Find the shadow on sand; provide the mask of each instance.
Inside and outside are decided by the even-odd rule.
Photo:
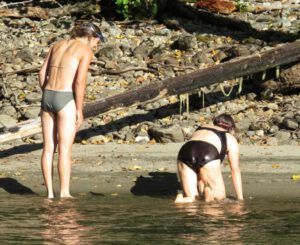
[[[143,176],[138,177],[136,181],[134,186],[131,189],[131,193],[138,196],[144,196],[157,197],[167,197],[176,196],[177,192],[177,191],[180,187],[180,183],[178,181],[176,173],[162,172],[151,172],[148,174],[150,175],[145,177]]]
[[[32,194],[36,195],[36,193],[34,192],[29,188],[23,185],[16,180],[12,178],[0,178],[0,188],[2,188],[7,192],[11,194],[15,194],[24,195]]]

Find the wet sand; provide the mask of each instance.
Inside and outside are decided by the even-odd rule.
[[[120,196],[126,194],[141,195],[157,197],[168,197],[175,196],[179,187],[176,171],[176,161],[177,153],[182,144],[173,143],[165,144],[121,144],[110,143],[101,145],[87,145],[73,144],[73,160],[71,186],[71,192],[76,197],[92,195],[107,195]],[[258,198],[293,198],[300,197],[300,181],[291,180],[292,175],[300,175],[300,146],[245,146],[241,145],[241,165],[244,191],[246,199]],[[46,195],[40,167],[41,144],[36,145],[22,145],[13,147],[9,145],[2,145],[0,153],[0,196],[6,196],[12,194],[30,194],[34,193],[42,196]],[[223,166],[223,173],[229,196],[233,196],[234,192],[231,183],[229,166]],[[58,191],[58,180],[57,171],[55,166],[55,187]]]

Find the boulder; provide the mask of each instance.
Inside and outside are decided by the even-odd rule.
[[[160,127],[154,127],[150,128],[148,132],[151,138],[153,138],[158,142],[162,143],[179,142],[183,142],[184,140],[184,136],[181,127],[177,125],[170,125],[172,126]]]
[[[9,116],[4,114],[0,114],[0,128],[4,127],[8,127],[13,126],[17,123],[17,120]]]

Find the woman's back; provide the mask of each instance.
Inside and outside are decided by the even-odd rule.
[[[52,47],[49,59],[47,70],[47,82],[45,88],[51,90],[72,91],[72,87],[80,60],[88,47],[79,41],[75,40],[62,40],[57,43]]]
[[[190,140],[198,140],[207,142],[215,146],[219,152],[221,151],[222,143],[218,135],[214,132],[210,130],[206,129],[199,129],[201,130],[196,130],[193,134]],[[203,126],[206,128],[210,128],[226,132],[225,130],[219,127],[208,125]]]

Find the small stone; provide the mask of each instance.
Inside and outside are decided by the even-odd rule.
[[[240,121],[236,123],[236,129],[238,132],[242,132],[248,130],[250,125],[250,120],[248,118],[244,118],[246,119],[243,119]]]
[[[39,107],[35,106],[34,106],[27,108],[26,113],[25,111],[24,116],[28,119],[34,119],[38,117],[39,117],[40,113],[40,107],[38,106]]]
[[[25,98],[28,103],[29,101],[29,104],[34,103],[41,101],[42,95],[41,93],[32,93],[34,92],[26,94],[26,97]]]
[[[278,145],[278,139],[274,137],[268,137],[266,140],[266,144],[270,146],[274,146]]]
[[[264,130],[256,130],[255,133],[256,135],[261,137],[264,136]]]
[[[189,35],[184,35],[186,36],[181,36],[175,41],[171,44],[171,48],[185,51],[191,49],[193,49],[197,47],[197,41],[196,37]]]
[[[269,133],[273,134],[278,132],[279,131],[279,127],[275,125],[274,125],[270,127],[269,132]]]
[[[298,122],[294,119],[290,118],[285,118],[283,121],[283,126],[284,124],[285,128],[293,130],[296,130],[299,126]]]
[[[277,111],[279,107],[278,106],[277,104],[273,103],[268,103],[267,106],[267,108],[273,110],[273,111]]]
[[[139,136],[135,137],[135,142],[138,143],[148,143],[150,140],[149,136],[143,135],[145,136]]]
[[[15,117],[16,115],[16,110],[13,106],[9,105],[7,106],[3,106],[0,110],[0,114],[5,114],[9,116]]]
[[[17,58],[23,59],[22,60],[30,63],[34,61],[34,55],[33,55],[31,50],[26,48],[24,49],[23,49],[17,52],[16,57]]]
[[[246,95],[246,99],[250,101],[254,101],[257,96],[255,93],[249,93]]]
[[[289,132],[280,130],[281,131],[278,131],[275,135],[279,142],[283,142],[283,143],[287,142],[290,138],[290,134]]]
[[[0,127],[7,127],[14,126],[17,122],[18,121],[13,118],[9,116],[4,114],[0,114]]]

